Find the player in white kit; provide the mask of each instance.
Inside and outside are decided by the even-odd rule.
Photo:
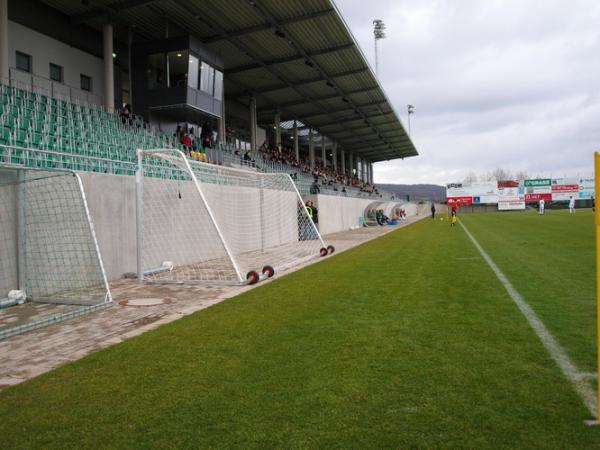
[[[539,214],[543,215],[544,213],[545,202],[544,199],[540,199],[539,204]]]
[[[570,214],[574,214],[575,212],[575,200],[573,196],[571,196],[569,202],[569,210]]]

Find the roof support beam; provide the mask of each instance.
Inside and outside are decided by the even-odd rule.
[[[320,127],[329,126],[334,124],[338,121],[346,123],[348,122],[352,122],[360,120],[361,121],[363,120],[362,116],[357,117],[357,114],[353,114],[355,115],[343,117],[338,119],[334,122],[331,121],[320,124],[316,122]],[[395,113],[392,111],[382,113],[380,112],[370,114],[366,114],[366,117],[369,118],[383,117]],[[398,122],[395,119],[394,122]]]
[[[339,119],[342,121],[347,124],[350,123],[357,122],[359,121],[364,123],[364,119],[360,117],[356,118],[357,117],[353,118],[349,118],[345,120]],[[373,125],[380,126],[391,124],[397,124],[399,120],[395,119],[394,120],[390,120],[382,122]],[[326,128],[338,125],[335,121],[331,123],[325,124],[320,124],[319,126],[322,130],[322,128]]]
[[[305,59],[304,55],[299,54],[288,57],[275,59],[263,61],[263,64],[258,63],[254,63],[242,66],[226,68],[226,72],[228,75],[238,73],[263,67],[277,65],[295,61]],[[309,57],[313,57],[346,50],[354,47],[354,44],[346,44],[340,46],[332,47],[317,51],[312,52],[308,54]]]
[[[339,78],[359,74],[364,72],[368,70],[366,66],[359,69],[346,71],[328,75],[330,79],[331,78]],[[263,93],[274,91],[287,88],[289,86],[286,84],[278,84],[264,87],[256,90],[256,92]],[[321,81],[326,81],[325,77],[320,76],[307,79],[293,82],[296,86],[309,84]]]
[[[88,0],[91,5],[98,5],[93,7],[88,11],[71,16],[72,23],[77,24],[83,23],[107,15],[112,18],[118,17],[118,14],[124,11],[135,7],[142,6],[152,3],[157,0],[138,0],[118,1],[107,4],[103,4],[94,0]]]
[[[330,109],[326,112],[313,113],[302,115],[305,119],[313,117],[324,116],[328,117],[332,114],[354,110],[355,108],[349,104],[348,105],[340,108],[334,109]],[[376,102],[372,102],[361,104],[355,104],[356,108],[376,106],[377,105],[382,105],[388,103],[385,101],[380,101]],[[269,109],[263,108],[259,113],[264,114],[268,112],[272,112],[276,110],[275,106],[273,109]],[[342,119],[335,119],[339,121]],[[378,115],[381,113],[377,113]]]
[[[335,10],[332,8],[328,8],[320,11],[316,11],[312,13],[282,20],[281,23],[288,25],[328,15]],[[264,23],[264,24],[243,28],[236,30],[229,31],[228,35],[232,37],[237,37],[261,31],[268,30],[274,28],[268,23]],[[221,35],[214,35],[203,40],[204,43],[214,43],[226,39]]]
[[[289,102],[281,103],[280,104],[281,107],[285,107],[296,106],[309,103],[313,103],[316,101],[320,101],[333,99],[341,97],[337,94],[332,94],[334,95],[329,95],[325,96],[308,98]],[[378,89],[378,85],[373,87],[365,88],[352,91],[345,92],[346,95],[350,95],[362,93],[367,92]],[[261,112],[265,111],[262,108],[260,111]]]

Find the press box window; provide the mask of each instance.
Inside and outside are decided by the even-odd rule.
[[[80,88],[85,91],[92,91],[92,78],[86,75],[81,74],[80,77]]]
[[[148,89],[152,90],[154,89],[165,88],[167,87],[166,72],[166,55],[163,53],[159,53],[157,54],[149,55],[147,60],[148,64],[147,71],[147,81]]]
[[[183,50],[179,51],[174,51],[167,53],[169,80],[169,87],[184,87],[188,85],[188,74],[189,56],[187,51]]]
[[[215,70],[214,92],[214,96],[216,100],[222,100],[223,88],[223,74],[220,70]]]
[[[32,69],[32,58],[31,56],[21,52],[17,51],[16,54],[16,69],[31,73]]]
[[[63,81],[63,67],[60,66],[55,64],[50,63],[50,80],[62,83]]]

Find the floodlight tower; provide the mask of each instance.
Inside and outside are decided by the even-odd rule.
[[[386,37],[385,31],[386,27],[381,19],[374,19],[373,22],[374,28],[373,32],[374,32],[375,56],[375,63],[376,75],[378,79],[378,54],[377,41],[381,39],[385,39]]]
[[[413,105],[409,104],[407,106],[408,124],[408,134],[410,138],[411,131],[410,118],[413,113],[414,115],[415,109],[415,108]]]

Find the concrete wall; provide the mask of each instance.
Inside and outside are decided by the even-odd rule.
[[[33,73],[33,85],[47,95],[53,95],[71,96],[80,100],[98,104],[102,102],[104,89],[103,68],[103,60],[9,20],[8,24],[9,40],[9,64],[11,68],[11,79],[23,84],[31,86]],[[16,70],[16,50],[32,56],[32,74]],[[63,83],[50,82],[49,63],[57,64],[63,68]],[[92,77],[92,93],[80,90],[80,73]]]
[[[146,269],[159,267],[163,261],[172,261],[178,265],[225,257],[225,250],[204,206],[199,200],[197,192],[191,182],[145,178],[144,183],[145,220],[146,226],[142,235],[145,241],[144,264]],[[296,241],[298,236],[296,193],[264,189],[263,198],[266,212],[262,220],[259,214],[261,198],[258,190],[246,187],[202,184],[203,191],[225,238],[234,254],[243,253]],[[126,272],[136,272],[136,200],[135,177],[105,174],[81,173],[82,179],[105,267],[109,279],[118,279]]]
[[[136,270],[136,223],[135,200],[135,177],[106,174],[80,173],[83,184],[105,268],[109,279],[118,279],[126,272]]]
[[[339,196],[319,195],[305,196],[305,201],[310,199],[314,202],[318,209],[319,213],[319,230],[321,234],[327,234],[341,231],[348,230],[359,225],[359,218],[364,215],[365,208],[372,203],[372,200],[366,199],[351,198]]]

